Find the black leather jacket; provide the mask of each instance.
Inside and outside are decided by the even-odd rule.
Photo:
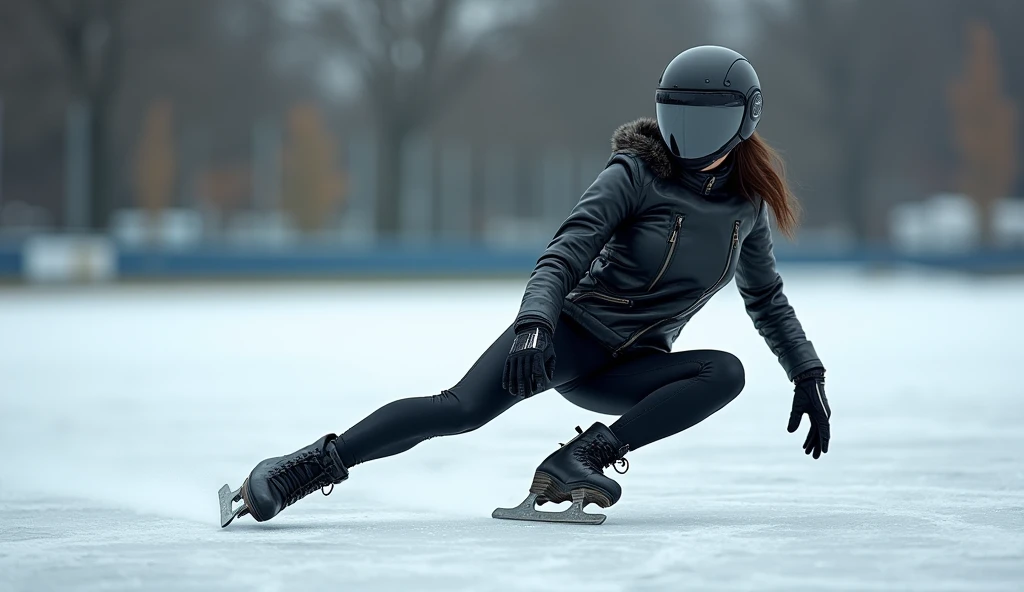
[[[518,328],[537,323],[553,331],[560,313],[567,314],[616,355],[636,347],[668,351],[690,318],[715,294],[735,277],[749,315],[791,379],[805,371],[822,365],[783,292],[783,283],[776,270],[766,204],[741,196],[730,181],[731,161],[706,174],[678,170],[664,145],[655,120],[641,119],[618,128],[613,138],[613,155],[607,166],[577,204],[540,257],[527,286],[516,324]]]

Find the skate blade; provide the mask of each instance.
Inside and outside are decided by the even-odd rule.
[[[584,496],[582,492],[574,491],[572,505],[566,510],[559,512],[543,512],[536,509],[537,494],[532,493],[518,506],[514,508],[498,508],[493,511],[492,518],[510,520],[575,524],[599,525],[606,521],[606,516],[601,514],[589,514],[583,510],[583,504]]]
[[[241,488],[233,492],[226,483],[219,491],[221,524],[222,528],[226,527],[236,518],[250,513],[244,501],[237,509],[232,510],[233,503],[241,500]]]

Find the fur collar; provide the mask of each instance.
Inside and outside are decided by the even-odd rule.
[[[663,179],[675,178],[680,177],[683,171],[673,161],[672,156],[662,138],[657,121],[652,118],[641,118],[622,125],[615,130],[611,141],[613,153],[627,153],[635,155],[645,163],[655,175]]]
[[[651,172],[658,178],[681,183],[699,194],[706,196],[717,196],[728,195],[734,188],[730,189],[731,183],[727,183],[731,176],[735,159],[730,157],[721,165],[712,171],[704,172],[687,170],[678,164],[662,138],[657,121],[652,118],[641,118],[625,124],[616,129],[612,138],[612,148],[614,153],[624,153],[631,154],[643,161]],[[712,182],[713,189],[707,189],[708,183],[713,177],[716,182]]]

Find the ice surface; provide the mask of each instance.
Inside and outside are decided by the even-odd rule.
[[[603,417],[575,408],[552,392],[526,402],[475,433],[426,442],[406,454],[361,466],[327,499],[316,493],[263,526],[246,517],[221,530],[216,493],[225,481],[236,487],[257,461],[302,447],[328,431],[341,431],[384,402],[406,396],[430,395],[452,385],[515,314],[523,283],[239,285],[110,287],[85,290],[0,290],[0,590],[588,590],[1024,590],[1024,346],[1024,280],[787,273],[787,291],[829,371],[828,391],[834,412],[832,452],[818,462],[803,455],[800,435],[785,433],[791,391],[783,373],[753,328],[733,287],[716,297],[683,334],[677,348],[716,347],[736,352],[747,366],[747,389],[733,404],[695,429],[630,454],[631,471],[620,478],[625,494],[602,527],[585,527],[493,521],[491,509],[520,503],[537,463],[575,430]]]

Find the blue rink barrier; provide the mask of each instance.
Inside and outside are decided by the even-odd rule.
[[[508,275],[531,270],[539,254],[535,251],[515,250],[493,250],[477,247],[440,248],[436,247],[410,248],[406,247],[357,250],[333,248],[272,251],[256,251],[221,248],[209,248],[198,251],[181,253],[125,251],[118,255],[118,275],[125,278],[224,277],[306,277],[329,276],[388,277],[413,276],[419,277]]]
[[[23,258],[20,245],[0,245],[0,279],[20,279],[23,275]]]
[[[380,277],[481,276],[524,275],[531,271],[539,255],[537,250],[501,250],[464,246],[460,247],[386,248],[369,250],[305,249],[282,251],[254,251],[213,248],[181,253],[124,251],[118,255],[118,273],[123,278],[198,277],[298,277],[335,276]],[[1024,250],[936,254],[908,254],[886,249],[857,249],[849,251],[821,252],[786,250],[776,251],[781,264],[886,267],[908,266],[977,273],[1024,273]]]
[[[115,265],[117,277],[128,279],[299,278],[332,277],[449,277],[526,276],[532,269],[539,255],[540,249],[496,249],[463,245],[457,246],[390,247],[370,249],[359,249],[335,247],[264,250],[209,246],[186,251],[148,251],[121,248],[117,250]],[[854,267],[891,268],[908,266],[973,273],[1024,273],[1024,249],[957,253],[932,253],[910,254],[882,248],[872,249],[864,248],[841,251],[818,251],[781,248],[775,252],[781,264],[819,265]],[[17,281],[25,278],[26,274],[22,245],[0,244],[0,279]]]
[[[877,268],[914,267],[973,273],[1024,273],[1024,249],[1000,250],[979,250],[960,253],[907,253],[888,248],[862,248],[841,251],[806,251],[790,249],[776,249],[776,257],[780,263],[798,264],[872,267]]]
[[[345,276],[368,277],[492,276],[525,275],[532,270],[540,253],[539,249],[495,249],[478,246],[460,246],[386,247],[373,249],[305,248],[275,251],[244,250],[219,247],[183,252],[121,251],[118,256],[118,274],[124,278],[197,277],[255,277],[262,276],[285,277]],[[1024,273],[1024,249],[981,251],[958,253],[904,253],[885,248],[861,248],[841,251],[801,250],[783,248],[775,251],[780,264],[789,264],[877,267],[881,268],[907,266],[976,273]]]

